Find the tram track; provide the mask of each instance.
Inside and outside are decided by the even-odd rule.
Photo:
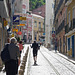
[[[40,52],[42,55],[46,60],[52,68],[57,75],[61,75],[60,74],[50,62],[44,55],[41,51]]]
[[[49,55],[53,57],[51,58],[53,58],[59,62],[64,66],[75,75],[75,72],[64,64],[64,63],[61,62],[51,54],[49,53],[44,49],[43,50]],[[46,56],[45,58],[45,55],[41,52],[43,51],[40,51],[41,53],[48,62],[52,67],[54,71],[55,71],[57,75],[61,75],[60,74],[57,69],[53,66],[49,60],[49,58],[48,60]]]
[[[63,58],[72,63],[75,65],[75,63],[71,61],[68,59],[67,59],[64,57],[56,53],[58,55]],[[54,52],[53,51],[53,53],[54,53]]]

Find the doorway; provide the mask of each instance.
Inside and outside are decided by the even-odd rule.
[[[72,37],[72,57],[74,57],[74,34]]]

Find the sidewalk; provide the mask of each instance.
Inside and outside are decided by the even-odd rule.
[[[67,55],[65,55],[61,53],[57,52],[57,54],[69,61],[73,63],[74,65],[75,63],[75,58],[73,58]]]

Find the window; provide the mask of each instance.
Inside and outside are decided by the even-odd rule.
[[[29,20],[28,23],[28,24],[30,28],[32,24],[32,20]]]
[[[68,38],[68,50],[70,50],[70,38]]]
[[[75,24],[75,6],[73,9],[73,15],[72,13],[73,21],[73,27]]]
[[[41,28],[41,22],[39,22],[39,28]]]
[[[75,17],[75,8],[73,8],[73,20]]]
[[[52,8],[54,8],[54,4],[52,2]]]
[[[37,27],[37,22],[35,20],[34,23],[35,25],[33,26]]]
[[[68,15],[69,27],[71,27],[70,15],[70,11]]]

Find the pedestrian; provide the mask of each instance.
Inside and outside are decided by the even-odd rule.
[[[9,52],[10,56],[10,60],[5,63],[5,65],[6,75],[16,75],[18,71],[17,64],[17,59],[21,60],[20,59],[20,54],[18,46],[16,46],[15,41],[16,43],[16,39],[14,37],[13,39],[12,37],[11,42],[8,47]]]
[[[18,45],[19,46],[20,54],[21,54],[23,48],[22,41],[20,41]]]
[[[57,52],[57,39],[55,37],[55,52]]]
[[[20,41],[20,37],[18,37],[17,40],[18,43]]]
[[[31,48],[33,48],[33,55],[34,61],[34,65],[36,65],[37,59],[37,55],[38,49],[38,45],[35,40],[34,43],[33,42]]]

